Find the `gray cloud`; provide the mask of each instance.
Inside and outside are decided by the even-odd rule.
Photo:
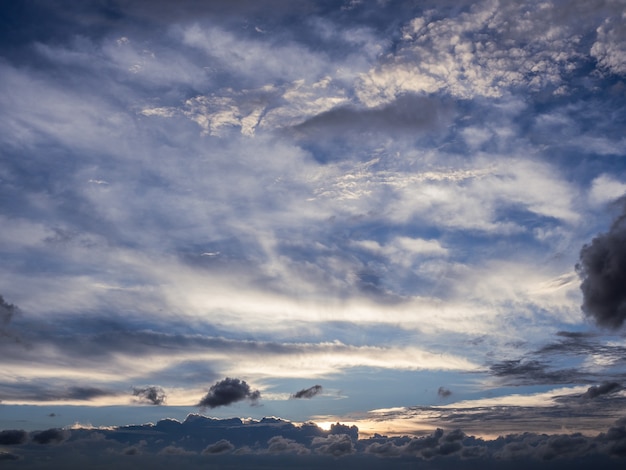
[[[0,294],[0,328],[5,327],[10,322],[14,315],[18,311],[16,306],[5,301],[5,300]]]
[[[439,387],[437,392],[438,394],[441,398],[445,398],[449,397],[452,393],[450,390],[442,386],[440,387]]]
[[[580,253],[580,259],[576,268],[582,280],[581,287],[583,298],[582,310],[588,317],[593,318],[598,325],[614,329],[620,328],[626,319],[626,255],[626,213],[622,213],[612,225],[607,233],[600,234],[593,239],[590,244],[584,245]]]
[[[211,386],[208,392],[200,401],[196,406],[203,408],[214,408],[222,406],[227,406],[233,403],[244,400],[248,400],[254,403],[262,396],[259,390],[252,390],[246,382],[236,378],[230,378],[228,377],[223,380],[217,382]]]
[[[65,440],[69,437],[70,433],[61,429],[52,428],[44,431],[36,432],[32,433],[31,436],[32,441],[39,444],[59,443]]]
[[[27,441],[28,435],[25,431],[21,430],[5,430],[0,432],[0,445],[17,445],[22,444]]]
[[[619,383],[613,382],[608,382],[596,386],[592,386],[583,394],[583,398],[593,399],[597,397],[609,394],[614,393],[622,389],[622,387]]]
[[[331,455],[335,457],[339,457],[349,455],[355,452],[354,444],[350,436],[346,434],[332,434],[326,437],[315,437],[312,442],[312,446],[316,453]]]
[[[14,339],[15,341],[19,341],[19,337],[12,332],[8,329],[9,324],[19,310],[16,306],[5,301],[5,300],[0,294],[0,338],[4,336]]]
[[[209,455],[213,455],[222,454],[230,452],[235,449],[235,446],[227,440],[223,439],[207,446],[202,452],[202,454]]]
[[[156,386],[149,386],[145,387],[137,387],[133,388],[133,395],[143,402],[155,405],[162,405],[165,403],[167,396],[165,392],[162,387]]]
[[[553,384],[572,383],[581,380],[588,375],[581,371],[573,368],[561,369],[552,368],[547,362],[531,359],[516,359],[514,360],[506,360],[492,364],[490,367],[491,374],[502,379],[505,383],[513,385],[530,384]]]
[[[368,135],[372,133],[396,134],[421,132],[434,129],[444,124],[446,119],[450,117],[450,107],[435,99],[416,95],[406,94],[398,97],[391,103],[375,108],[360,109],[346,106],[335,108],[317,115],[294,127],[296,134],[314,138],[322,134],[328,137],[335,137],[352,138],[356,135]]]
[[[310,453],[310,450],[303,444],[298,442],[293,439],[285,438],[281,436],[273,436],[268,442],[268,452],[273,454],[277,454],[290,453],[304,455]]]
[[[292,398],[298,399],[303,398],[309,399],[321,393],[324,388],[320,385],[315,385],[309,388],[303,389],[291,395],[291,399]]]

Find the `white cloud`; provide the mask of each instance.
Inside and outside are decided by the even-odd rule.
[[[539,8],[521,2],[507,3],[484,1],[472,5],[471,9],[456,16],[439,19],[429,12],[408,22],[403,31],[402,44],[395,56],[362,76],[357,90],[359,98],[370,107],[390,101],[403,92],[434,93],[442,90],[464,99],[480,96],[489,97],[501,97],[511,87],[522,86],[536,91],[550,85],[556,87],[563,82],[564,75],[576,66],[576,60],[582,55],[577,51],[580,35],[560,25],[552,24],[547,20],[555,6],[545,3]],[[513,17],[517,18],[512,26],[509,19]]]
[[[626,184],[619,181],[607,174],[602,174],[593,180],[591,186],[588,197],[592,206],[600,206],[613,201],[625,195],[626,193]]]

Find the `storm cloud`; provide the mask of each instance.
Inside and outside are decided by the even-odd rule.
[[[608,232],[599,235],[581,249],[579,263],[575,266],[582,280],[581,287],[583,298],[582,310],[586,315],[594,320],[598,325],[613,329],[621,327],[626,319],[626,213],[623,213],[612,225]]]
[[[322,392],[323,388],[321,385],[315,385],[305,389],[300,390],[297,392],[291,395],[291,398],[299,399],[302,398],[310,399]]]
[[[228,377],[223,380],[217,382],[211,386],[208,392],[200,401],[196,406],[203,408],[214,408],[229,405],[244,400],[248,400],[254,404],[261,396],[260,390],[252,390],[246,382],[236,378],[230,378]]]

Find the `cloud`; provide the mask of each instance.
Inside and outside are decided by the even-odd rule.
[[[309,388],[303,389],[291,395],[291,398],[299,399],[300,398],[305,398],[309,399],[321,393],[323,389],[321,385],[315,385]]]
[[[5,300],[0,294],[0,339],[4,336],[19,341],[19,337],[12,332],[8,329],[9,324],[13,318],[19,310],[16,306],[5,301]]]
[[[622,213],[614,222],[608,232],[597,235],[589,244],[584,245],[580,252],[580,258],[576,268],[582,280],[581,287],[583,298],[582,311],[599,325],[607,328],[614,329],[621,327],[626,319],[626,267],[626,213]]]
[[[233,403],[247,399],[254,404],[262,396],[259,390],[252,390],[246,382],[239,379],[226,377],[224,380],[217,382],[211,386],[208,392],[200,401],[196,406],[203,408],[214,408],[222,406],[227,406]]]
[[[139,387],[133,388],[133,395],[138,397],[139,401],[155,405],[162,405],[165,403],[167,396],[165,392],[162,387],[156,386],[149,386],[147,387]]]
[[[235,448],[235,446],[225,439],[220,440],[207,446],[202,452],[202,454],[209,455],[215,455],[227,453],[232,452]]]
[[[608,382],[597,386],[591,386],[582,396],[583,398],[592,399],[596,398],[603,395],[615,393],[623,388],[619,383],[613,382]]]
[[[0,451],[0,461],[5,461],[20,460],[22,456],[5,451]]]
[[[268,452],[273,454],[277,454],[290,453],[302,455],[310,454],[310,450],[304,445],[292,439],[285,438],[281,436],[273,436],[268,442]]]
[[[392,135],[431,131],[445,124],[451,113],[449,107],[443,103],[432,98],[409,94],[397,97],[392,103],[388,103],[375,108],[360,109],[347,106],[339,106],[315,116],[294,127],[296,135],[300,134],[312,138],[319,138],[322,134],[325,138],[338,137],[346,139],[374,134]]]
[[[335,457],[340,457],[349,455],[355,452],[354,444],[350,436],[346,434],[332,434],[326,437],[315,437],[312,442],[312,447],[316,453],[331,455]]]
[[[48,444],[54,442],[59,443],[65,440],[69,437],[69,432],[60,429],[56,429],[52,428],[44,431],[36,432],[32,433],[31,436],[32,441],[39,444]]]
[[[3,297],[0,294],[0,327],[5,328],[11,320],[15,314],[18,310],[16,306],[5,301]]]
[[[448,398],[451,394],[452,396],[452,391],[442,386],[440,388],[439,386],[437,393],[439,397],[444,398]]]
[[[23,444],[28,438],[28,433],[22,430],[4,430],[0,432],[0,445],[16,445]]]

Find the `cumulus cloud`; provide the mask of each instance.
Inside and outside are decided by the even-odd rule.
[[[133,388],[133,395],[141,402],[156,405],[162,405],[165,403],[167,396],[165,392],[162,387],[156,386],[149,386],[145,387],[137,387]]]
[[[236,378],[231,378],[227,377],[211,386],[208,392],[200,401],[196,406],[203,408],[214,408],[222,406],[227,406],[233,403],[244,400],[248,400],[254,404],[261,396],[260,390],[252,390],[246,382]]]
[[[202,452],[202,454],[209,455],[214,455],[228,453],[234,450],[235,446],[226,439],[222,439],[207,446]]]
[[[608,232],[597,235],[589,244],[584,245],[580,252],[580,258],[576,268],[582,280],[581,287],[583,298],[582,310],[586,315],[594,320],[598,325],[613,329],[621,327],[626,319],[626,267],[626,213],[622,213],[615,221]]]
[[[331,455],[335,457],[342,457],[351,454],[355,452],[354,444],[350,436],[346,434],[332,434],[326,437],[315,437],[312,442],[312,446],[316,453]]]
[[[292,439],[285,438],[281,436],[273,436],[268,442],[268,452],[274,454],[292,453],[295,454],[305,455],[310,453],[310,450],[304,445]]]
[[[291,395],[291,398],[299,399],[302,398],[310,399],[322,392],[323,388],[321,385],[315,385],[305,389],[300,390],[297,392]]]
[[[44,431],[37,432],[31,433],[31,438],[33,442],[40,444],[59,443],[65,440],[69,437],[69,432],[61,429],[52,428]]]

